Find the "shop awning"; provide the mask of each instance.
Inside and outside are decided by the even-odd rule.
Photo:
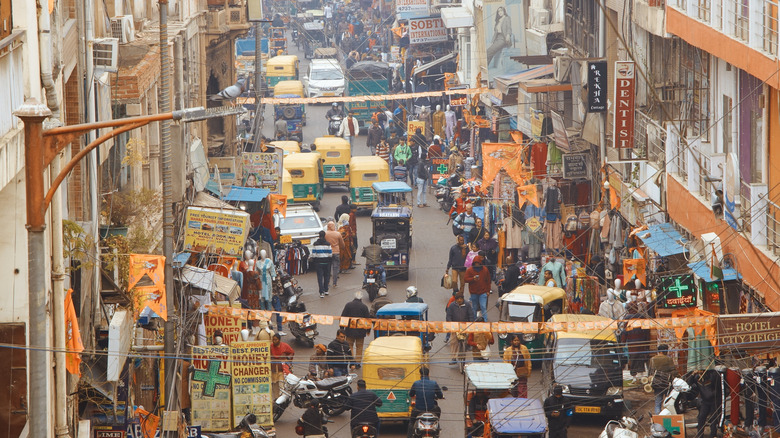
[[[271,193],[268,189],[244,187],[232,186],[228,194],[223,197],[223,201],[253,202],[260,202],[267,197]]]
[[[445,27],[451,29],[456,28],[473,27],[473,15],[464,7],[447,7],[440,10],[442,20],[443,20]]]
[[[434,60],[430,62],[426,63],[414,68],[413,76],[426,71],[429,69],[442,64],[448,61],[455,59],[457,56],[457,52],[454,52]]]
[[[495,87],[503,94],[507,94],[510,87],[518,84],[524,81],[535,79],[548,75],[552,75],[554,71],[552,63],[532,68],[506,75],[495,77]]]
[[[670,223],[664,223],[649,226],[648,230],[638,232],[637,235],[647,247],[662,257],[686,253],[687,251],[684,245],[689,241],[681,235]]]
[[[720,279],[714,279],[710,277],[710,268],[705,261],[699,261],[699,262],[688,264],[688,266],[694,274],[706,282],[714,282],[721,281]],[[722,268],[723,276],[722,281],[725,281],[738,280],[742,278],[740,273],[730,266],[729,268]]]

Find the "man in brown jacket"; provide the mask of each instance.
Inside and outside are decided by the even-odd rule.
[[[467,269],[465,273],[464,280],[469,286],[470,301],[475,312],[480,312],[486,323],[487,321],[487,299],[491,290],[491,279],[489,271],[483,264],[483,257],[479,255],[473,258],[472,266]]]

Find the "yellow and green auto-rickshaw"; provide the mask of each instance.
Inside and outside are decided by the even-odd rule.
[[[548,321],[554,314],[567,313],[567,295],[563,289],[556,287],[541,286],[533,284],[522,285],[503,295],[499,299],[499,322],[541,322]],[[541,333],[517,333],[524,345],[529,349],[532,359],[540,359],[545,352],[545,335]],[[500,333],[499,338],[499,353],[503,355],[503,350],[515,334],[511,333]],[[538,365],[540,361],[534,360],[534,364]]]
[[[352,158],[349,164],[349,176],[350,202],[360,207],[367,207],[373,209],[376,205],[377,198],[372,188],[372,184],[376,182],[385,182],[390,180],[389,164],[383,159],[377,156],[361,156]]]
[[[299,61],[297,55],[282,55],[271,57],[266,64],[266,78],[268,89],[273,89],[278,82],[286,80],[299,80]]]
[[[284,158],[283,163],[283,167],[290,173],[293,195],[291,201],[295,203],[310,203],[315,210],[319,211],[321,201],[324,189],[324,183],[320,153],[292,153]]]
[[[341,137],[329,136],[315,138],[313,143],[316,147],[316,151],[322,155],[325,183],[335,185],[342,185],[347,186],[349,183],[349,175],[351,155],[351,149],[349,141]]]
[[[424,363],[424,359],[421,339],[417,336],[383,336],[372,341],[364,351],[362,360],[363,378],[366,382],[367,389],[375,393],[382,401],[382,406],[377,407],[377,414],[382,422],[395,421],[409,421],[412,408],[409,392],[413,383],[418,380],[420,375],[419,370]]]
[[[291,203],[293,199],[293,187],[291,175],[287,169],[283,169],[282,188],[282,194],[287,196],[287,198]]]
[[[290,140],[281,140],[269,142],[269,145],[283,150],[283,155],[286,156],[292,153],[300,153],[301,151],[299,142]]]

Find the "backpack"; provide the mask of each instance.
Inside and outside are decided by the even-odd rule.
[[[663,371],[656,371],[653,377],[651,386],[654,391],[659,392],[668,389],[671,383],[671,373]]]
[[[464,232],[463,231],[463,230],[458,227],[455,222],[460,218],[462,219],[464,213],[460,213],[460,214],[455,216],[453,220],[452,229],[454,236],[457,236]]]

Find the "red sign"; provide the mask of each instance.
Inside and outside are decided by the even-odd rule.
[[[635,96],[635,66],[633,61],[617,61],[615,64],[615,101],[613,131],[614,148],[634,148],[634,143]]]

